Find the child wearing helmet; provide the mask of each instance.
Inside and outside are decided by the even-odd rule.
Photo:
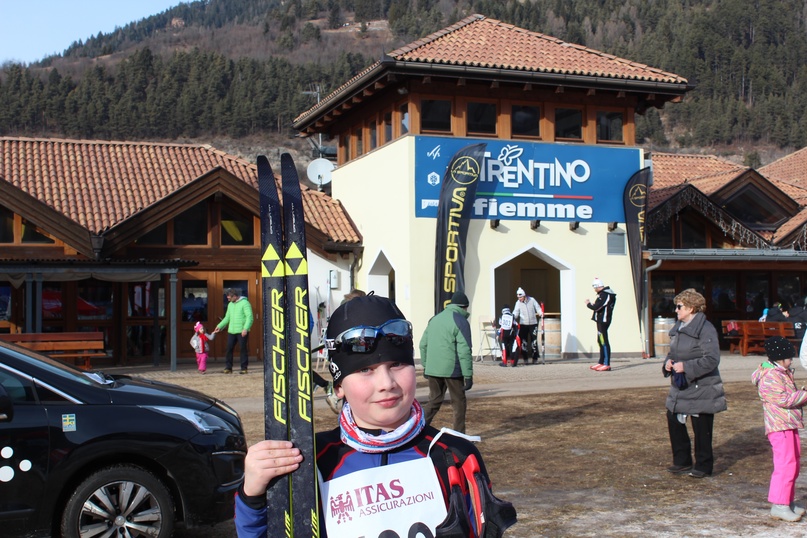
[[[464,536],[501,536],[505,529],[515,522],[515,511],[511,504],[496,499],[490,491],[490,482],[481,456],[470,439],[449,430],[438,431],[426,423],[422,407],[415,398],[416,381],[412,327],[394,303],[386,298],[368,294],[344,303],[332,313],[326,332],[334,390],[344,401],[337,428],[316,434],[317,458],[323,523],[320,536],[378,536],[389,530],[404,537],[425,528],[432,536],[455,536],[458,531]],[[297,469],[303,457],[291,441],[266,440],[249,447],[245,463],[245,477],[236,500],[236,525],[239,537],[266,536],[266,492],[274,479]],[[474,498],[473,507],[465,501]]]

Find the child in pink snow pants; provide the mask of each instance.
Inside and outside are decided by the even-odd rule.
[[[209,342],[215,338],[215,334],[210,334],[206,333],[204,327],[201,322],[197,322],[194,327],[194,336],[191,338],[190,343],[196,353],[196,356],[198,371],[203,374],[206,372],[206,366],[209,350]]]
[[[767,339],[764,344],[768,360],[762,363],[752,375],[752,382],[756,385],[763,404],[765,430],[772,448],[774,468],[771,477],[768,499],[772,504],[771,517],[790,522],[800,521],[805,512],[805,508],[795,504],[795,484],[800,472],[801,445],[798,429],[804,427],[802,407],[807,403],[807,391],[797,389],[792,371],[790,368],[795,352],[793,345],[784,337],[776,336]]]

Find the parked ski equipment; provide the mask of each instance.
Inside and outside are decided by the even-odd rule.
[[[260,155],[257,160],[261,211],[261,225],[264,338],[265,431],[267,439],[290,439],[300,450],[304,458],[297,470],[267,491],[268,523],[267,537],[319,538],[319,506],[315,456],[310,352],[310,316],[308,302],[308,272],[306,255],[305,226],[301,190],[296,168],[290,155],[282,154],[281,161],[283,204],[281,208],[274,175],[267,159]]]
[[[545,307],[543,301],[540,305],[542,314],[541,317],[541,348],[540,353],[542,361],[542,365],[546,363],[545,342]]]

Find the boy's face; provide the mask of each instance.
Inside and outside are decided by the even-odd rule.
[[[409,418],[416,388],[415,366],[398,362],[389,361],[372,365],[347,375],[335,390],[337,396],[349,402],[355,420],[358,426],[369,429],[393,430],[402,424]]]

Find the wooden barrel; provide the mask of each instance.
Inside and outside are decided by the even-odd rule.
[[[676,319],[674,318],[663,318],[659,317],[654,319],[654,352],[656,358],[665,358],[669,351],[670,342],[669,333],[670,329],[674,326]]]
[[[545,356],[551,358],[561,358],[561,324],[559,318],[544,317],[544,342]]]

